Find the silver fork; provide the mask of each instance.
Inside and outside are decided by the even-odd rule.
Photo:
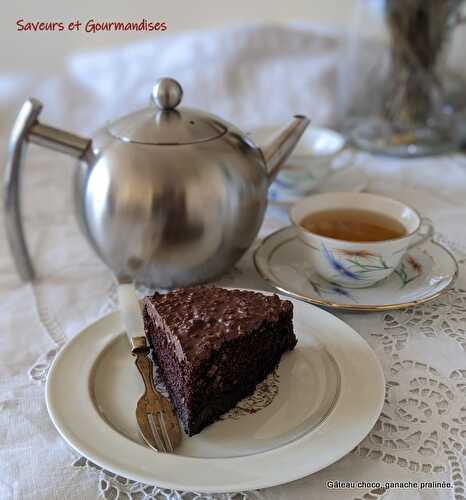
[[[136,409],[136,417],[142,435],[148,446],[157,451],[168,453],[172,453],[180,443],[181,439],[181,431],[178,420],[174,412],[171,402],[157,392],[154,387],[152,373],[152,363],[148,356],[150,350],[145,337],[134,337],[131,339],[132,349],[132,353],[136,358],[135,363],[143,379],[145,386],[145,392],[138,401]]]

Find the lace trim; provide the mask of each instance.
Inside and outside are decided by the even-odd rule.
[[[466,329],[464,321],[466,317],[466,290],[459,288],[450,290],[436,301],[406,309],[393,313],[385,314],[383,318],[384,328],[384,333],[372,333],[371,336],[382,342],[384,353],[391,354],[401,351],[407,347],[411,334],[416,335],[420,333],[427,337],[433,338],[444,335],[456,342],[461,349],[466,351]]]
[[[32,290],[36,309],[39,320],[44,330],[55,345],[48,351],[40,356],[32,367],[29,369],[28,374],[31,381],[36,384],[45,384],[49,368],[58,351],[65,342],[65,335],[61,325],[45,304],[38,289],[32,285]]]
[[[380,500],[384,498],[389,491],[384,487],[379,487],[381,488],[376,488],[371,490],[366,493],[361,497],[355,497],[354,500]]]
[[[45,384],[48,372],[53,361],[60,347],[58,346],[51,349],[47,352],[39,357],[35,364],[31,367],[28,373],[30,379],[33,383],[40,384]]]
[[[45,331],[53,342],[57,345],[61,345],[65,340],[65,334],[58,320],[51,312],[45,304],[45,301],[43,300],[39,289],[33,285],[31,286],[39,320]]]
[[[250,500],[255,499],[259,500],[264,498],[258,491],[209,495],[196,492],[187,492],[165,489],[133,481],[105,470],[83,457],[79,457],[73,464],[74,467],[85,470],[88,474],[92,474],[98,478],[98,483],[99,495],[108,500],[212,500]]]
[[[375,459],[407,469],[413,472],[434,473],[448,472],[454,487],[455,498],[463,498],[465,487],[465,473],[462,458],[465,454],[466,432],[466,369],[460,368],[453,370],[447,377],[430,364],[414,360],[399,358],[398,354],[394,354],[386,386],[386,397],[384,409],[378,421],[366,439],[353,451],[354,455]]]

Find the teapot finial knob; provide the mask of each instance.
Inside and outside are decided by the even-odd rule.
[[[176,108],[181,101],[183,94],[182,86],[173,78],[162,78],[154,85],[152,92],[152,100],[159,109],[170,110]]]

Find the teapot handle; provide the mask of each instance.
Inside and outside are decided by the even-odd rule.
[[[25,281],[33,281],[35,274],[26,243],[22,223],[20,207],[20,182],[23,158],[26,152],[26,146],[29,141],[36,144],[56,150],[74,157],[83,159],[90,148],[91,143],[90,139],[83,138],[73,134],[38,123],[38,117],[42,109],[42,103],[30,97],[23,105],[16,119],[10,136],[5,173],[5,185],[4,208],[6,233],[13,259],[20,277]]]

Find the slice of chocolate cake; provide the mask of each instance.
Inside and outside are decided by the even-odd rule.
[[[283,353],[294,348],[297,342],[292,325],[293,307],[291,301],[281,301],[277,295],[268,296],[256,292],[224,289],[215,287],[197,287],[177,290],[164,295],[156,294],[144,299],[144,320],[147,337],[154,351],[155,358],[175,408],[187,434],[191,436],[199,432],[225,412],[232,408],[243,398],[253,393],[255,388],[278,364]]]

